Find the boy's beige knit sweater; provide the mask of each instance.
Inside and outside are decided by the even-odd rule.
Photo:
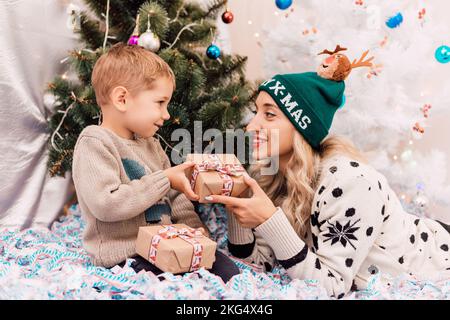
[[[87,127],[81,132],[74,149],[72,174],[80,207],[83,213],[86,225],[83,237],[83,246],[92,258],[95,265],[107,267],[111,267],[136,254],[135,249],[135,244],[139,227],[154,223],[184,223],[192,227],[204,227],[201,222],[192,204],[184,195],[170,188],[170,183],[163,170],[170,167],[170,161],[156,138],[141,138],[130,140],[119,136],[109,129],[94,125]]]

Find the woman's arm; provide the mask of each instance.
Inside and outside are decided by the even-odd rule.
[[[212,195],[208,197],[211,202],[222,203],[233,209],[232,216],[237,219],[237,223],[230,219],[230,243],[240,245],[242,250],[244,244],[248,245],[246,253],[250,252],[252,236],[251,229],[245,230],[241,227],[254,228],[253,237],[254,242],[252,254],[246,258],[255,257],[260,262],[268,258],[263,244],[270,245],[278,261],[287,271],[291,278],[298,279],[317,279],[330,295],[340,297],[350,290],[353,280],[361,265],[368,255],[382,225],[385,213],[384,204],[379,192],[365,178],[358,176],[339,180],[333,178],[326,186],[322,186],[319,198],[320,206],[314,214],[319,223],[311,227],[314,249],[309,248],[300,238],[281,209],[273,207],[273,204],[254,179],[246,177],[245,181],[251,187],[253,194],[252,198],[244,199]],[[264,241],[258,242],[260,236]]]
[[[376,189],[364,177],[355,177],[341,181],[335,180],[327,186],[319,199],[320,207],[316,213],[319,221],[319,226],[311,227],[314,249],[309,248],[297,235],[283,212],[279,210],[269,219],[254,229],[271,245],[279,263],[286,269],[291,278],[304,279],[317,279],[330,295],[341,297],[350,290],[354,278],[374,243],[383,222],[384,204],[382,199]]]
[[[255,235],[252,229],[242,227],[232,213],[227,211],[228,215],[228,248],[231,254],[236,257],[244,260],[250,263],[258,264],[264,267],[266,271],[271,271],[275,263],[275,254],[271,248],[261,236]]]

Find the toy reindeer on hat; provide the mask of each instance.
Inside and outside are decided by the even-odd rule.
[[[375,58],[371,57],[364,61],[364,59],[368,53],[368,50],[364,52],[358,62],[356,62],[356,58],[351,64],[349,59],[344,55],[338,52],[347,50],[347,48],[341,48],[338,44],[333,52],[326,50],[323,51],[318,55],[325,54],[331,55],[326,58],[318,68],[317,73],[320,77],[331,80],[336,81],[341,81],[345,80],[350,73],[354,68],[363,67],[371,67],[372,65],[371,61]]]

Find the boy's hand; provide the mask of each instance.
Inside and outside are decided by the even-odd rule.
[[[186,176],[185,171],[186,170],[196,165],[194,162],[185,162],[185,163],[169,168],[164,171],[170,182],[171,188],[176,190],[185,194],[188,199],[194,201],[199,201],[199,196],[194,193],[191,187],[190,182]]]

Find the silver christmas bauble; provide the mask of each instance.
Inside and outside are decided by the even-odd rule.
[[[151,31],[146,31],[145,33],[141,34],[138,40],[138,45],[143,47],[153,52],[157,52],[160,48],[160,40],[157,35],[156,35]]]

